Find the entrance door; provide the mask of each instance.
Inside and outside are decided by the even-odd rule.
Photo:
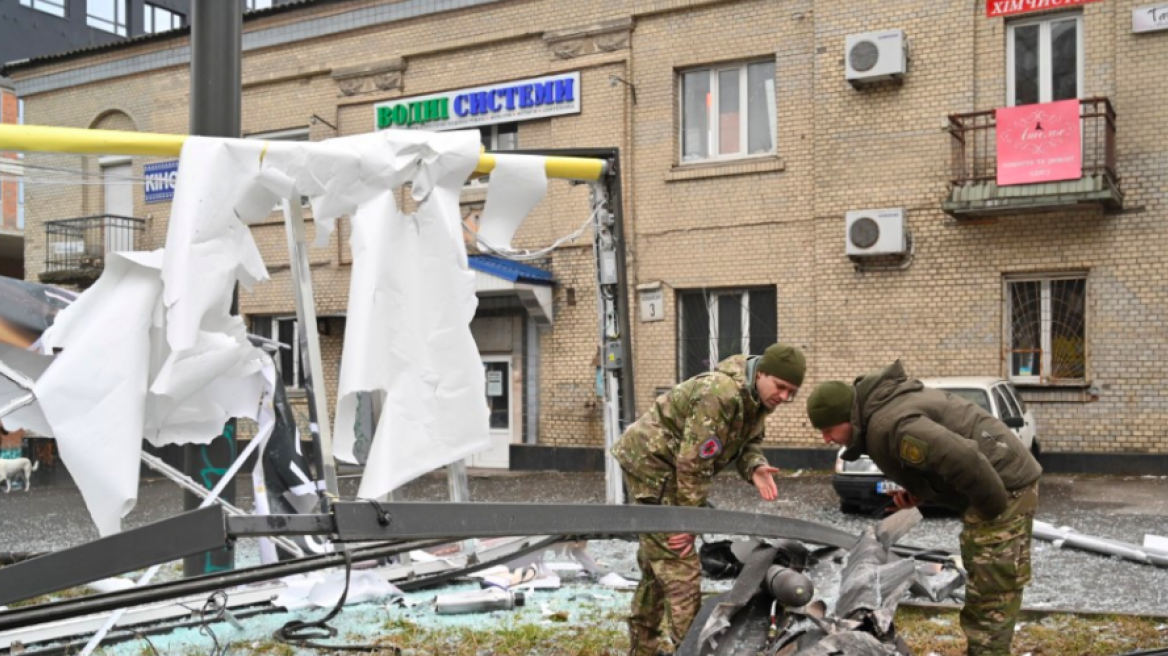
[[[1014,106],[1079,98],[1083,86],[1082,73],[1083,69],[1082,18],[1076,14],[1043,19],[1011,22],[1007,30],[1007,105]]]
[[[104,242],[104,249],[106,253],[114,251],[129,251],[134,249],[133,239],[134,233],[127,221],[115,217],[132,217],[134,211],[133,196],[135,188],[132,181],[132,167],[130,162],[126,160],[112,163],[101,163],[104,183],[104,213],[106,217],[103,222]]]
[[[475,467],[509,469],[509,452],[513,439],[514,414],[512,388],[512,358],[508,356],[483,356],[483,362],[486,378],[485,396],[490,412],[490,433],[491,445],[489,449],[473,456],[469,465]]]

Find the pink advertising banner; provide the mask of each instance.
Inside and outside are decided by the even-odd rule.
[[[1082,161],[1079,99],[996,109],[997,185],[1002,186],[1080,179],[1082,175]]]

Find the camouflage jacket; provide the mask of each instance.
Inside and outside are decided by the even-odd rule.
[[[866,453],[883,473],[919,498],[936,502],[963,513],[971,507],[987,518],[997,517],[1006,508],[1011,492],[1026,488],[1040,477],[1042,468],[1015,434],[1000,421],[972,402],[940,390],[926,388],[919,380],[908,378],[901,364],[897,362],[858,381],[852,417],[853,441],[843,455],[844,460],[853,460]]]
[[[744,479],[750,483],[754,468],[768,464],[761,448],[768,411],[749,382],[748,369],[753,370],[746,355],[737,355],[722,361],[715,371],[700,374],[680,384],[656,399],[651,409],[628,428],[612,449],[612,453],[628,476],[635,480],[638,490],[629,491],[646,502],[652,497],[659,503],[668,490],[676,486],[676,505],[699,506],[705,503],[713,476],[733,462]]]

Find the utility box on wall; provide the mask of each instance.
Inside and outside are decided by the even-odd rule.
[[[851,257],[898,255],[905,253],[907,245],[905,226],[905,212],[903,208],[879,209],[851,211],[846,213],[846,254]]]
[[[846,37],[845,59],[846,67],[846,79],[854,88],[864,84],[895,80],[899,80],[907,73],[907,47],[904,29],[895,29],[882,31],[850,35]]]

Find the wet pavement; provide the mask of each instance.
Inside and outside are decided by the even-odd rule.
[[[1026,607],[1168,614],[1168,570],[1084,552],[1058,549],[1048,542],[1034,541],[1034,583],[1026,590]],[[1168,535],[1168,477],[1119,477],[1050,475],[1044,477],[1038,518],[1059,526],[1065,525],[1088,534],[1141,544],[1145,533]],[[98,538],[78,491],[67,487],[36,487],[35,478],[31,493],[0,494],[0,551],[37,551],[62,549]],[[736,476],[719,476],[710,500],[721,509],[769,513],[828,524],[857,534],[877,519],[841,515],[827,474],[800,471],[780,478],[780,501],[767,503]],[[573,503],[602,503],[604,492],[603,475],[591,473],[501,473],[471,472],[470,495],[475,501]],[[138,506],[125,521],[125,527],[137,526],[182,512],[182,494],[174,484],[163,480],[143,481]],[[957,551],[960,519],[931,512],[905,542]],[[620,572],[635,574],[635,545],[626,541],[595,542],[589,549],[601,561]],[[444,500],[448,494],[445,474],[432,474],[407,485],[397,497],[402,501]],[[257,563],[254,543],[244,540],[238,547],[237,564],[243,566]],[[238,506],[249,508],[248,479],[240,478]],[[342,493],[351,494],[356,490],[357,479],[342,479]]]

